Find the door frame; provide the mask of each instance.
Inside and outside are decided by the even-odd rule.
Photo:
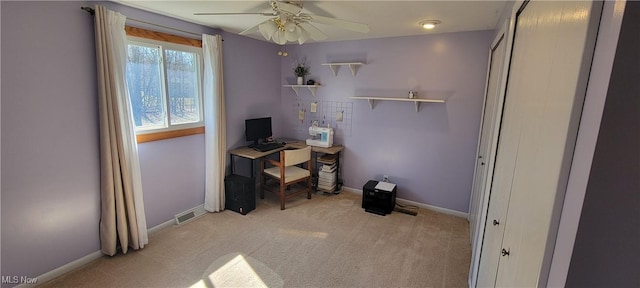
[[[551,261],[547,283],[547,287],[564,287],[568,273],[588,182],[605,103],[624,13],[626,0],[604,1],[599,30],[596,41],[591,70],[585,98],[569,177],[559,222],[553,255]]]
[[[491,188],[491,180],[493,177],[499,133],[502,117],[507,84],[507,77],[511,56],[515,24],[512,17],[507,17],[493,40],[488,52],[489,53],[485,92],[483,104],[475,163],[474,170],[474,176],[469,206],[469,215],[468,220],[471,221],[472,215],[475,210],[475,223],[469,226],[473,225],[475,232],[470,230],[472,250],[472,255],[468,281],[469,287],[475,287],[477,282],[480,259],[482,248]],[[489,142],[491,147],[486,163],[486,174],[484,184],[477,198],[479,202],[478,209],[474,209],[474,188],[477,180],[475,176],[478,163],[480,159],[477,156],[480,151],[482,132],[486,107],[485,108],[489,86],[489,79],[493,52],[500,43],[505,44],[502,66],[499,71],[498,78],[499,86],[498,86],[496,99],[497,103],[495,112],[496,116],[493,125],[494,132]],[[518,1],[514,7],[519,7],[522,1]]]

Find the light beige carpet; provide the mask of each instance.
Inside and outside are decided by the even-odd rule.
[[[213,287],[270,287],[275,288],[284,286],[284,281],[277,273],[259,261],[249,256],[238,253],[230,253],[215,260],[203,274],[198,284],[192,286]]]
[[[361,195],[344,192],[338,195],[314,194],[311,200],[301,197],[287,201],[287,210],[281,211],[276,197],[270,194],[263,200],[258,200],[257,209],[244,216],[234,212],[211,213],[179,226],[173,226],[150,235],[149,245],[141,250],[113,257],[105,257],[42,285],[46,287],[440,287],[466,287],[470,260],[470,249],[467,219],[455,217],[421,209],[416,217],[395,212],[384,217],[366,212],[361,208]]]

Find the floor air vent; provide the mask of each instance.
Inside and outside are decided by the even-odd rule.
[[[175,220],[177,225],[178,224],[179,225],[194,219],[206,213],[204,209],[203,205],[201,205],[194,208],[188,210],[179,214],[175,215]]]

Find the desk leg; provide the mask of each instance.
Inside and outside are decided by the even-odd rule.
[[[312,151],[313,163],[312,171],[313,175],[312,176],[312,185],[315,193],[319,192],[318,191],[319,175],[320,168],[318,165],[317,157],[318,153],[319,152]]]
[[[250,166],[251,172],[250,171],[251,178],[255,179],[255,175],[254,162],[256,160],[251,159],[250,162],[251,162]]]
[[[339,150],[336,154],[336,187],[334,191],[334,194],[338,194],[340,193],[343,182],[341,178],[340,156],[341,152]]]
[[[235,167],[234,155],[232,154],[230,154],[231,168],[230,166],[231,174],[232,175],[234,175],[234,165]]]

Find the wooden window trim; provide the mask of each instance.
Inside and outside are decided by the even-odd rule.
[[[205,126],[190,128],[175,130],[158,132],[154,133],[140,134],[136,135],[137,143],[142,143],[155,141],[180,137],[201,134],[205,134]]]
[[[202,48],[202,42],[201,40],[184,37],[146,29],[130,26],[125,26],[125,31],[128,36],[144,38],[161,41],[190,46]]]
[[[125,26],[125,31],[128,36],[143,38],[166,42],[202,48],[202,42],[201,40],[184,37],[146,29],[130,26]],[[201,127],[190,128],[150,133],[136,135],[137,143],[142,143],[193,135],[204,134],[205,129],[202,125]]]

